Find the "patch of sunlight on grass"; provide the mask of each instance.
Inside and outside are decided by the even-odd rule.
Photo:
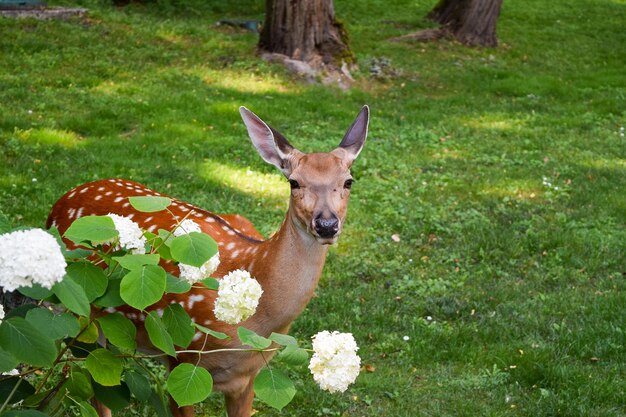
[[[295,83],[289,83],[281,78],[269,75],[262,76],[252,73],[224,69],[217,71],[200,68],[196,68],[193,72],[199,77],[208,85],[245,93],[263,94],[274,93],[296,93],[302,89]]]
[[[17,133],[17,137],[22,141],[28,143],[33,143],[49,145],[59,145],[68,148],[73,148],[79,146],[84,142],[83,138],[74,132],[65,130],[60,130],[49,128],[36,128],[38,129],[18,130]]]
[[[483,115],[479,117],[465,118],[460,119],[461,123],[466,126],[477,129],[483,129],[505,131],[515,131],[525,127],[529,120],[524,119],[514,119],[502,114],[490,114],[486,115]]]
[[[478,194],[485,195],[495,196],[502,199],[526,200],[531,201],[543,197],[544,191],[537,184],[530,181],[522,180],[516,181],[506,180],[506,181],[496,183],[484,184]]]
[[[235,168],[228,165],[213,161],[205,161],[200,168],[200,175],[204,178],[212,180],[246,194],[252,195],[259,198],[268,198],[278,201],[285,201],[289,193],[288,183],[283,180],[281,176],[274,174],[261,173],[253,171],[248,168]]]
[[[581,165],[586,166],[584,167],[600,170],[604,170],[621,171],[626,170],[626,159],[597,159],[589,160],[589,159],[581,162]]]

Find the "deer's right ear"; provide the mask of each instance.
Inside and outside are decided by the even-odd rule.
[[[288,178],[292,170],[290,161],[299,151],[292,146],[281,134],[267,124],[251,111],[242,106],[239,111],[248,131],[249,136],[253,144],[263,159],[267,162],[279,168]]]

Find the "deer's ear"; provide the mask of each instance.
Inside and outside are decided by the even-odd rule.
[[[240,109],[240,113],[246,127],[250,138],[253,144],[263,159],[267,162],[279,168],[288,178],[291,173],[291,159],[300,152],[291,145],[279,132],[272,128],[251,111],[242,106]]]
[[[357,157],[363,148],[368,133],[369,117],[369,108],[366,104],[360,111],[355,120],[347,131],[339,146],[346,151],[345,154],[351,164]]]

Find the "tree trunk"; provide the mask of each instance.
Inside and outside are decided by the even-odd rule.
[[[282,54],[292,59],[313,63],[320,60],[325,65],[340,68],[342,61],[350,63],[354,61],[353,55],[348,45],[347,35],[342,25],[336,21],[332,0],[266,0],[266,16],[259,42],[259,49],[266,52]]]
[[[457,40],[464,44],[472,46],[482,46],[493,47],[497,46],[496,25],[503,0],[440,0],[439,2],[429,14],[428,17],[444,26]]]

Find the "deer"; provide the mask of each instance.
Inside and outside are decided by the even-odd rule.
[[[273,332],[287,334],[292,323],[302,312],[312,297],[321,275],[329,246],[336,243],[343,229],[352,183],[351,166],[363,148],[368,133],[369,107],[364,105],[338,145],[332,152],[304,153],[293,147],[285,137],[244,106],[239,109],[250,140],[264,161],[278,168],[288,180],[291,190],[288,209],[279,230],[266,240],[249,220],[238,214],[216,214],[173,198],[169,210],[172,214],[145,213],[134,210],[127,199],[132,196],[166,196],[135,182],[116,178],[99,180],[78,186],[69,191],[54,204],[48,219],[48,227],[56,226],[61,234],[80,216],[116,214],[129,217],[149,232],[159,229],[172,230],[180,219],[190,218],[200,225],[202,232],[208,234],[217,242],[221,263],[213,276],[217,279],[236,269],[245,269],[259,282],[264,291],[254,315],[238,325],[230,325],[217,320],[212,310],[217,293],[197,284],[186,294],[165,294],[163,299],[145,310],[163,309],[172,302],[180,302],[195,323],[229,335],[229,339],[220,340],[198,332],[188,349],[205,351],[242,347],[236,332],[237,326],[243,326],[266,338]],[[256,375],[272,356],[271,352],[222,351],[212,354],[181,353],[168,361],[172,370],[178,363],[189,362],[208,369],[214,381],[213,389],[224,394],[228,417],[250,417],[252,412],[253,384]],[[137,327],[138,346],[150,350],[150,343],[139,313],[130,307],[120,306],[118,310],[132,319]],[[170,407],[174,417],[194,417],[194,406],[179,407],[171,398]],[[161,266],[174,275],[178,273],[177,266],[169,262]],[[107,416],[107,407],[97,406],[100,416]],[[69,249],[76,247],[71,241],[64,239]]]

